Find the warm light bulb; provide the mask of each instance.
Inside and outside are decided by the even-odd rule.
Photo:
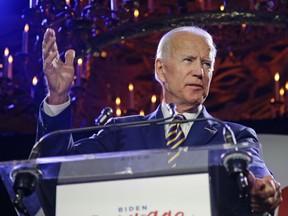
[[[132,83],[131,82],[128,86],[128,88],[130,92],[134,90],[134,87]]]
[[[81,59],[80,57],[77,61],[78,66],[79,65],[82,65],[83,63],[82,57]]]
[[[38,82],[38,79],[35,75],[32,80],[33,87],[34,86],[36,86]]]
[[[8,61],[11,65],[13,61],[13,57],[11,55],[8,57]]]
[[[140,110],[139,115],[140,115],[144,116],[145,114],[144,110]]]
[[[134,17],[137,18],[138,18],[140,13],[138,9],[135,9],[134,12]]]
[[[5,56],[7,57],[9,54],[9,49],[7,48],[5,48],[4,53]]]
[[[121,100],[120,97],[117,97],[115,101],[116,105],[120,105],[121,104]]]
[[[27,23],[24,27],[24,31],[27,32],[29,31],[29,25]]]
[[[244,23],[240,25],[242,26],[241,27],[244,29],[248,26]]]
[[[280,96],[283,96],[285,92],[284,88],[281,88],[279,91]]]
[[[277,83],[279,81],[280,77],[279,73],[277,71],[274,76],[274,79]]]
[[[122,113],[120,108],[117,108],[116,111],[116,116],[121,116]]]
[[[102,51],[100,55],[101,55],[102,58],[106,58],[108,54],[107,53],[106,51]]]
[[[154,95],[152,95],[151,99],[151,103],[155,104],[157,100],[157,97],[154,93]]]
[[[285,88],[287,92],[288,90],[288,80],[285,84]]]
[[[224,11],[225,7],[226,6],[222,5],[220,7],[220,11]]]

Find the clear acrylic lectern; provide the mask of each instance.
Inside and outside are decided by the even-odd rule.
[[[37,176],[35,192],[23,198],[23,204],[31,215],[36,215],[40,208],[46,215],[93,216],[158,216],[167,215],[188,216],[206,215],[217,216],[250,215],[249,202],[249,196],[247,192],[247,188],[243,187],[243,178],[239,183],[238,174],[243,169],[245,184],[245,172],[252,162],[250,155],[245,153],[247,149],[254,148],[260,149],[260,145],[241,143],[236,145],[228,144],[199,147],[181,148],[177,150],[167,150],[161,149],[93,154],[40,158],[32,160],[1,162],[1,190],[2,208],[9,216],[18,215],[12,204],[15,198],[15,179],[19,174],[28,173]],[[168,156],[177,153],[176,167],[171,167],[168,163]]]

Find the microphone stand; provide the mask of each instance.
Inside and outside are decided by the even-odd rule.
[[[235,148],[231,151],[222,155],[221,159],[223,164],[227,171],[229,176],[233,177],[231,178],[236,178],[237,183],[241,193],[239,198],[245,198],[249,197],[249,186],[247,177],[248,175],[248,165],[253,162],[252,161],[252,157],[248,152],[242,151],[239,150],[237,144],[235,136],[233,132],[227,124],[225,128],[224,126],[223,134],[225,138],[225,141],[230,144],[235,146]]]

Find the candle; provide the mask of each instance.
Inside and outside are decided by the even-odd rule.
[[[28,40],[29,26],[27,23],[24,28],[24,30],[22,34],[22,52],[24,53],[28,53]]]
[[[116,107],[116,116],[121,116],[122,112],[121,111],[120,104],[121,106],[121,101],[120,97],[116,97],[115,101]]]
[[[275,100],[278,101],[279,99],[279,84],[280,76],[278,72],[276,72],[274,76],[275,86]]]
[[[280,109],[280,113],[282,116],[285,112],[284,96],[285,91],[284,88],[281,88],[279,91],[280,98],[281,104]]]
[[[29,8],[35,8],[36,6],[36,1],[38,0],[30,0],[29,4]]]
[[[128,86],[129,94],[129,104],[130,108],[132,108],[133,110],[134,106],[134,87],[132,83],[131,82]]]
[[[83,62],[82,58],[79,58],[77,61],[76,78],[77,76],[76,81],[76,86],[80,86],[81,84],[81,79],[83,72]]]
[[[153,13],[154,11],[154,0],[148,0],[148,11],[149,13]]]
[[[35,86],[37,85],[38,81],[38,80],[37,76],[34,76],[32,80],[31,95],[32,98],[34,98],[35,94]]]
[[[8,78],[12,80],[13,76],[13,57],[10,55],[8,58],[8,69],[7,74]]]
[[[139,15],[140,13],[138,9],[135,9],[133,15],[134,13],[134,21],[137,22],[138,20]]]
[[[285,86],[285,98],[286,96],[285,103],[286,108],[288,111],[288,81],[286,81]]]
[[[151,106],[150,111],[153,112],[155,110],[156,106],[155,106],[157,101],[157,97],[154,93],[151,97]]]
[[[154,0],[148,0],[148,11],[149,13],[153,13],[154,11]]]
[[[285,91],[284,88],[282,88],[279,90],[280,100],[282,102],[284,102],[284,95]]]
[[[6,47],[4,51],[3,64],[3,77],[7,77],[8,71],[8,66],[9,62],[8,64],[9,49],[7,48]]]
[[[70,0],[64,0],[66,1],[66,4],[69,8],[71,5]]]
[[[116,19],[117,17],[116,13],[118,9],[117,7],[117,3],[116,0],[110,0],[110,6],[112,14],[112,16],[111,14],[112,18]]]

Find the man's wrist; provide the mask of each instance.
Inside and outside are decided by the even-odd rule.
[[[43,104],[43,110],[47,115],[51,117],[55,116],[59,114],[70,105],[71,101],[70,103],[70,97],[71,96],[67,95],[68,100],[64,103],[56,105],[52,105],[47,103],[48,96],[44,99]]]
[[[56,95],[48,94],[46,98],[46,102],[50,105],[60,105],[66,103],[68,100],[69,102],[69,95],[67,94],[60,95]]]

